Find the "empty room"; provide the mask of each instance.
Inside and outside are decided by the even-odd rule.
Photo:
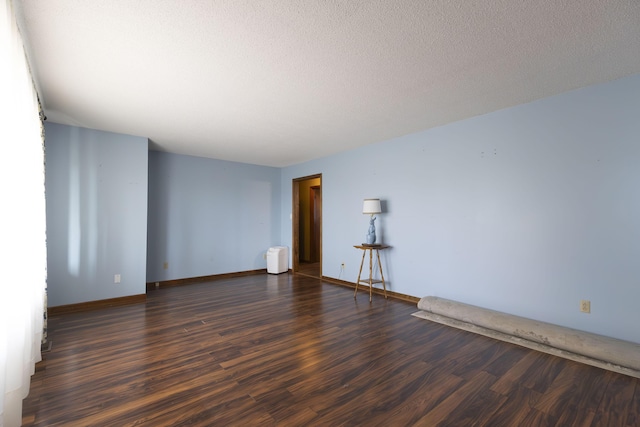
[[[245,1],[5,0],[0,15],[0,181],[3,210],[1,238],[3,280],[0,289],[0,426],[248,426],[635,426],[640,424],[640,115],[640,3],[633,0],[535,1]]]

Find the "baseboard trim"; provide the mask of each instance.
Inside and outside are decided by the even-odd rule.
[[[420,298],[396,292],[388,290],[386,292],[388,297],[400,300],[417,304],[420,300]],[[330,283],[355,289],[356,285],[355,283],[350,282],[339,279],[333,278],[326,276],[321,277],[322,280]],[[373,293],[375,294],[384,296],[384,292],[382,288],[373,287]],[[362,290],[368,292],[368,285],[359,284],[358,288],[359,292],[362,288]]]
[[[58,315],[91,311],[119,306],[137,304],[146,302],[146,294],[140,294],[128,296],[108,299],[84,302],[80,303],[66,305],[47,307],[47,315],[50,317]]]
[[[256,270],[252,270],[212,275],[170,280],[166,281],[152,282],[146,283],[146,287],[147,291],[154,290],[154,289],[181,286],[205,282],[214,281],[247,276],[262,274],[266,274],[267,270],[265,269],[258,269]]]

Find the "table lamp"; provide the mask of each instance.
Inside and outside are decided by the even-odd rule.
[[[378,214],[381,213],[381,208],[380,199],[364,199],[363,208],[363,214],[370,214],[370,219],[368,232],[366,236],[366,244],[371,245],[375,244],[376,239],[375,226],[375,219],[374,214]]]

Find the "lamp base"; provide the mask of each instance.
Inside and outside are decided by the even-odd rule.
[[[367,244],[375,244],[376,240],[376,236],[375,223],[376,218],[372,214],[371,217],[367,235],[366,234],[366,238]]]

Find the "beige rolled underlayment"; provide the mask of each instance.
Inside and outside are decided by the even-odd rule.
[[[413,313],[414,316],[430,320],[486,336],[520,345],[532,349],[631,376],[640,378],[640,344],[586,332],[525,318],[458,302],[433,296],[428,296],[421,299],[418,303],[419,312]]]

